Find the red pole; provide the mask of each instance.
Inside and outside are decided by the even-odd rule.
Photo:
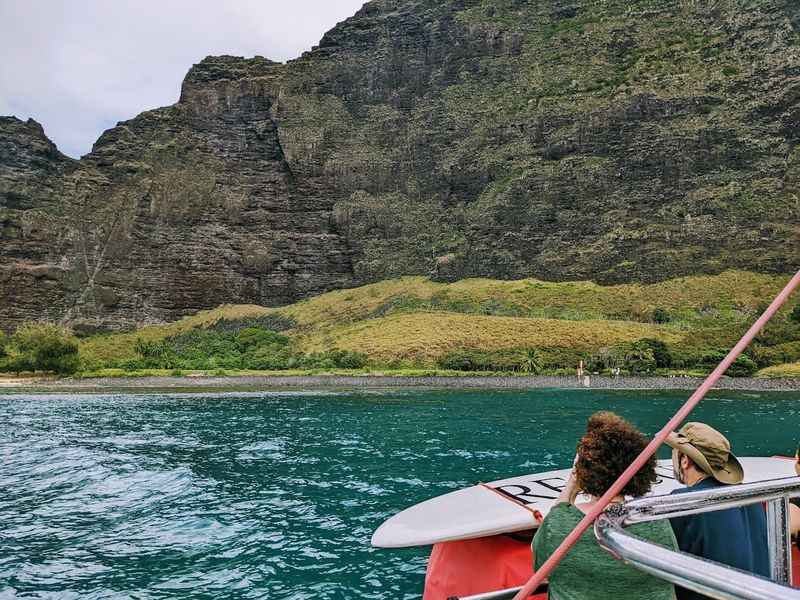
[[[800,271],[798,271],[772,303],[716,368],[662,429],[585,516],[514,598],[514,600],[525,600],[546,578],[583,534],[603,511],[613,498],[620,494],[624,487],[665,441],[670,432],[678,428],[685,419],[773,316],[800,284]]]

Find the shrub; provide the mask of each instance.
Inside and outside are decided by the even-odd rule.
[[[704,365],[703,359],[705,355],[704,350],[696,348],[686,347],[678,347],[670,350],[670,352],[672,363],[671,367],[682,369],[689,369]]]
[[[770,346],[765,346],[755,345],[751,348],[750,353],[751,357],[760,368],[800,361],[800,341]]]
[[[672,355],[666,343],[660,340],[651,338],[643,338],[636,343],[650,350],[652,353],[657,368],[668,368],[672,366],[673,362]]]
[[[753,360],[743,354],[730,366],[726,373],[729,377],[750,377],[758,370],[758,366]]]
[[[746,355],[741,355],[727,370],[726,375],[733,377],[747,377],[753,375],[758,369],[756,362]],[[715,350],[704,354],[701,360],[701,365],[708,369],[714,369],[724,359],[728,352],[725,350]]]
[[[255,348],[265,346],[286,346],[289,342],[289,338],[274,331],[253,327],[242,330],[238,332],[235,339],[239,348],[242,352]]]
[[[527,349],[511,349],[492,352],[480,353],[477,363],[478,370],[482,371],[503,372],[514,372],[524,370],[527,357]],[[536,355],[534,362],[539,361],[538,369],[541,370],[541,357]],[[537,367],[535,364],[530,366]]]
[[[221,319],[212,324],[208,329],[223,333],[237,333],[246,329],[255,329],[268,330],[274,332],[280,332],[295,328],[298,323],[291,317],[286,316],[279,314],[273,313],[257,317],[234,319]]]
[[[364,367],[367,362],[367,358],[365,354],[353,351],[334,350],[329,353],[332,359],[338,368],[351,369],[359,369]]]
[[[27,323],[19,326],[9,342],[11,359],[9,366],[14,371],[30,370],[35,371],[49,371],[61,374],[71,374],[77,371],[79,366],[78,347],[77,338],[68,330],[55,324],[37,323]]]
[[[535,349],[531,348],[525,350],[521,353],[519,367],[520,372],[537,374],[542,371],[543,365],[541,354]]]
[[[450,352],[437,359],[437,364],[441,369],[460,371],[510,372],[519,371],[530,373],[539,373],[543,368],[544,361],[542,356],[537,349],[523,348],[487,352],[471,349],[463,349]]]
[[[800,304],[797,304],[793,309],[790,314],[789,318],[793,321],[797,323],[800,323]]]
[[[710,367],[715,367],[724,359],[727,354],[726,350],[712,350],[703,354],[699,364]]]
[[[585,352],[574,348],[558,347],[546,347],[538,349],[538,351],[542,357],[543,369],[548,371],[560,369],[570,369],[573,373],[580,360],[586,360]]]
[[[459,350],[450,352],[444,355],[437,360],[437,365],[443,369],[459,371],[469,371],[478,370],[474,368],[474,362],[475,354],[473,351],[463,350]]]
[[[314,369],[315,368],[330,369],[334,368],[349,369],[360,369],[367,365],[367,355],[357,352],[337,349],[333,349],[325,352],[312,354],[302,357],[299,361],[298,367]],[[288,359],[285,368],[289,368]]]
[[[782,318],[784,319],[774,319],[767,324],[760,334],[756,337],[756,342],[765,346],[773,346],[794,341],[800,341],[800,323],[790,319]]]
[[[651,317],[653,322],[658,324],[662,324],[670,322],[672,320],[671,316],[667,310],[659,307],[654,310]]]
[[[624,355],[624,364],[627,369],[636,374],[650,372],[656,368],[656,361],[653,349],[645,342],[640,340],[630,345]]]
[[[224,332],[202,329],[194,329],[166,339],[165,343],[171,348],[177,358],[185,362],[200,364],[207,364],[213,357],[218,362],[230,363],[239,361],[241,352],[236,333]]]
[[[737,75],[738,75],[739,71],[736,67],[730,65],[726,65],[722,70],[723,75],[730,77]]]
[[[284,370],[289,368],[289,362],[292,358],[288,350],[284,348],[262,347],[243,357],[242,362],[243,368],[257,370]]]
[[[446,369],[460,371],[477,371],[484,362],[483,358],[481,353],[475,350],[469,349],[462,349],[447,353],[441,357],[437,362],[441,368]]]
[[[7,342],[7,338],[4,332],[0,329],[0,358],[3,358],[7,356],[6,347]]]
[[[85,357],[81,357],[80,364],[80,371],[84,373],[97,371],[107,367],[104,362],[96,359],[88,359]]]
[[[625,362],[625,348],[616,346],[614,347],[603,347],[588,357],[586,361],[586,369],[591,372],[601,372],[616,368],[621,368]]]
[[[135,359],[131,359],[120,361],[118,364],[118,368],[122,369],[128,372],[138,371],[147,368],[152,368],[147,366],[146,360],[139,358]]]
[[[336,368],[335,362],[330,358],[326,357],[325,353],[317,353],[302,357],[299,360],[298,367],[305,369],[332,369]]]
[[[142,358],[138,362],[140,368],[174,368],[177,361],[174,350],[172,349],[167,341],[144,341],[137,338],[134,347],[134,351]]]
[[[140,358],[126,362],[120,366],[127,369],[155,368],[170,369],[241,369],[276,370],[288,368],[288,361],[291,356],[289,338],[276,332],[258,327],[246,327],[241,329],[222,330],[208,329],[193,329],[160,341],[152,342],[136,340],[135,349]]]

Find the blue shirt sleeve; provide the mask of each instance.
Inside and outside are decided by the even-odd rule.
[[[766,518],[763,506],[757,504],[748,506],[674,518],[670,521],[681,551],[763,576],[769,576],[769,569],[766,530]],[[720,486],[709,479],[692,488],[680,488],[671,493],[680,493]],[[678,589],[678,599],[683,600],[689,598],[704,598],[704,596]]]
[[[684,552],[698,556],[707,556],[707,550],[705,542],[706,536],[706,529],[704,520],[697,519],[695,515],[670,519],[670,522],[678,542],[679,549]]]

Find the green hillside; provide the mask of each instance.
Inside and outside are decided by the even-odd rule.
[[[800,377],[800,362],[791,363],[769,367],[759,372],[759,375],[763,377],[788,378]]]
[[[625,372],[703,372],[711,369],[786,282],[788,278],[730,270],[720,275],[679,278],[655,284],[603,286],[588,282],[550,283],[530,279],[514,281],[475,279],[449,284],[437,283],[421,277],[407,277],[325,294],[281,308],[225,305],[167,325],[145,327],[134,332],[82,339],[79,353],[87,369],[120,368],[131,370],[146,368],[253,370],[253,364],[268,365],[266,370],[342,368],[337,357],[360,369],[422,369],[441,368],[492,371],[526,370],[524,356],[536,353],[535,371],[553,372],[573,370],[580,359],[599,371],[619,367]],[[796,301],[780,314],[749,352],[743,373],[800,360],[800,325],[790,317]],[[259,338],[271,330],[276,337]]]

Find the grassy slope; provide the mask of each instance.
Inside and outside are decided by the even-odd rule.
[[[758,374],[759,377],[778,378],[787,377],[800,377],[800,362],[769,367],[760,371]]]
[[[449,351],[460,348],[470,348],[482,350],[497,350],[524,347],[565,347],[588,351],[619,342],[657,337],[669,341],[677,341],[680,337],[654,325],[617,321],[591,320],[579,321],[448,313],[417,312],[366,320],[327,329],[321,334],[315,332],[302,338],[304,347],[310,350],[323,350],[332,342],[341,349],[363,352],[372,357],[384,360],[395,358],[416,360],[426,364]]]
[[[386,281],[356,289],[336,291],[278,310],[293,317],[302,325],[321,325],[366,318],[394,300],[410,298],[433,300],[446,307],[461,304],[464,310],[493,310],[484,303],[504,304],[506,308],[527,317],[548,317],[572,320],[595,318],[638,321],[647,320],[656,307],[666,308],[682,322],[700,322],[711,326],[710,314],[721,325],[741,320],[753,312],[759,304],[770,299],[785,283],[787,278],[736,271],[729,271],[717,276],[684,277],[650,285],[631,284],[602,286],[589,282],[552,283],[529,279],[510,281],[470,279],[450,284],[440,284],[421,277],[408,277]],[[502,312],[503,305],[494,309]]]
[[[336,347],[364,352],[382,362],[397,358],[430,367],[442,353],[459,348],[498,349],[520,347],[563,347],[589,351],[619,342],[654,337],[686,348],[711,348],[729,346],[754,317],[758,306],[771,299],[788,278],[733,271],[719,275],[681,278],[650,285],[601,286],[587,282],[553,283],[532,280],[504,281],[473,279],[442,285],[417,276],[394,279],[354,289],[336,291],[278,309],[249,306],[222,306],[168,325],[147,327],[132,333],[90,338],[82,342],[81,352],[86,358],[101,359],[134,357],[133,344],[136,339],[156,340],[196,327],[207,326],[222,318],[233,319],[276,313],[293,318],[298,325],[288,332],[300,349],[309,352]],[[655,307],[665,308],[674,318],[670,323],[659,325],[648,322]]]
[[[251,305],[223,305],[215,309],[206,311],[201,311],[194,315],[169,324],[146,326],[134,332],[118,334],[104,335],[88,338],[81,341],[80,352],[83,357],[93,360],[105,360],[135,357],[134,344],[137,339],[148,341],[157,341],[199,327],[206,327],[223,318],[236,319],[261,316],[272,311],[263,307]]]

